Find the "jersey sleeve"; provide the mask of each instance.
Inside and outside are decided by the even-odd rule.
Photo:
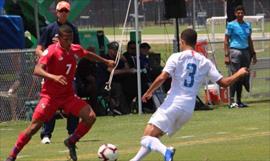
[[[170,56],[166,63],[165,68],[164,66],[163,71],[167,72],[167,74],[168,72],[171,77],[175,71],[177,58],[176,59],[176,54],[174,54]]]
[[[45,49],[47,50],[44,50],[41,57],[39,58],[38,63],[41,64],[47,65],[52,56],[52,54],[49,49]]]
[[[228,23],[226,28],[225,35],[231,36],[230,35],[232,34],[233,28],[232,24],[230,23]]]
[[[74,50],[74,53],[79,57],[83,57],[85,56],[90,52],[88,51],[83,48],[78,44],[71,44],[74,46],[72,46]]]
[[[212,82],[216,82],[222,78],[223,77],[219,72],[213,63],[209,60],[210,69],[209,70],[208,75]]]

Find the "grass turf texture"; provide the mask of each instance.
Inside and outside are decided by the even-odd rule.
[[[264,101],[262,102],[249,102],[250,107],[242,109],[231,109],[221,106],[211,111],[196,111],[190,121],[179,131],[172,138],[164,137],[161,139],[167,146],[173,146],[177,149],[175,157],[175,161],[269,161],[270,155],[270,101]],[[113,116],[98,117],[96,123],[91,131],[77,144],[78,148],[78,159],[81,161],[93,161],[98,160],[97,155],[97,151],[100,145],[104,143],[111,143],[118,146],[120,156],[118,161],[126,161],[133,157],[139,148],[139,141],[146,123],[151,115],[131,115],[112,117]],[[68,159],[68,153],[63,144],[63,140],[67,137],[67,132],[65,128],[66,120],[58,120],[53,135],[52,144],[46,145],[40,143],[39,133],[37,133],[19,155],[17,161],[63,161]],[[12,147],[19,132],[25,128],[30,123],[23,121],[18,121],[14,122],[6,122],[0,124],[0,160],[2,160],[7,156],[9,151]],[[152,153],[145,158],[145,161],[162,161],[163,157],[158,153]]]

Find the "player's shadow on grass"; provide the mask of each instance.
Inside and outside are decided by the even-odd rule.
[[[91,139],[89,140],[81,140],[78,142],[99,142],[104,140],[95,139]]]
[[[268,98],[266,99],[261,99],[249,101],[245,101],[248,103],[263,103],[270,102],[270,99]],[[270,96],[270,95],[269,94],[269,96]]]
[[[104,140],[95,139],[91,139],[89,140],[81,140],[78,142],[100,142]],[[62,142],[56,141],[58,142],[52,142],[55,143],[64,143]]]

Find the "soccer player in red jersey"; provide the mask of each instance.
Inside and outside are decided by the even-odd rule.
[[[73,34],[72,29],[67,25],[62,25],[59,29],[59,42],[51,45],[44,51],[34,70],[34,74],[44,78],[40,96],[41,96],[40,100],[34,111],[30,125],[22,132],[20,133],[16,142],[6,161],[15,161],[18,154],[29,141],[34,134],[40,129],[43,123],[51,118],[57,110],[61,108],[68,114],[72,114],[81,118],[81,121],[73,134],[63,142],[69,150],[70,157],[73,161],[77,161],[76,146],[74,144],[88,132],[96,120],[96,116],[90,105],[75,95],[72,85],[76,68],[76,57],[85,57],[92,61],[100,61],[111,67],[115,66],[114,61],[105,59],[95,54],[85,50],[79,45],[72,44]]]

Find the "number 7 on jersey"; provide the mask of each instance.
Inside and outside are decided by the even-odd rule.
[[[67,70],[66,69],[66,74],[67,76],[70,72],[72,65],[73,64],[66,64]]]

